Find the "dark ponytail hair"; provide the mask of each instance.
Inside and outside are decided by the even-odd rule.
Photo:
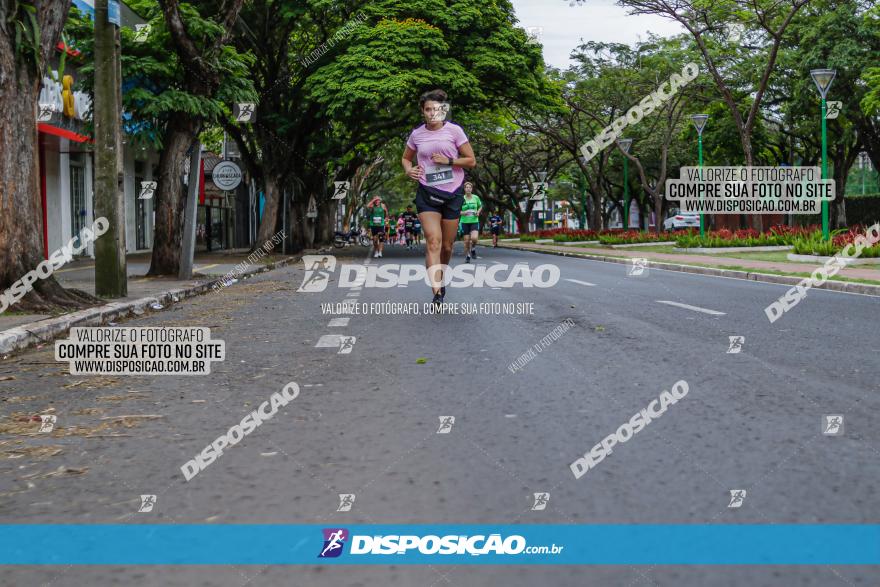
[[[424,93],[420,96],[419,103],[420,110],[423,109],[424,105],[427,101],[446,102],[448,101],[448,97],[445,91],[441,89],[436,89]]]

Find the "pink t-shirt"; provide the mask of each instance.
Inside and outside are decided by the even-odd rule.
[[[450,158],[459,158],[458,148],[469,141],[461,127],[451,122],[447,122],[439,129],[434,131],[428,130],[424,124],[413,130],[406,144],[410,148],[417,152],[417,162],[425,171],[424,177],[420,179],[420,183],[448,193],[455,192],[463,183],[465,174],[463,168],[435,164],[431,158],[434,153],[439,153]]]

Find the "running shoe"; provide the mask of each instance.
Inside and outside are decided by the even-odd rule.
[[[468,255],[466,257],[466,263],[470,263],[471,257],[472,256]]]
[[[441,286],[440,291],[441,296],[444,298],[445,298],[446,291],[446,287],[445,286]]]
[[[440,293],[435,293],[432,302],[436,309],[437,308],[443,303],[443,295]]]

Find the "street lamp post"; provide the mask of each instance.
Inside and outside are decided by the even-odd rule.
[[[624,199],[623,222],[623,230],[626,231],[629,227],[629,202],[630,198],[629,194],[628,173],[628,157],[624,156]],[[617,142],[624,154],[629,153],[633,140],[629,138],[619,139]]]
[[[709,116],[708,114],[696,114],[691,116],[691,119],[698,133],[698,165],[702,170],[703,164],[703,154],[702,133]],[[705,225],[704,214],[700,213],[700,234],[701,238],[705,236]],[[702,173],[700,178],[702,181]]]
[[[827,140],[826,117],[827,111],[826,96],[836,74],[836,70],[830,69],[814,69],[809,72],[821,96],[821,118],[822,140],[822,179],[828,179],[827,162]],[[822,200],[822,223],[823,239],[830,240],[829,221],[829,206],[827,200]]]

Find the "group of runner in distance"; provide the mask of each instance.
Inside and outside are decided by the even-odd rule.
[[[439,89],[423,93],[418,103],[425,123],[413,130],[408,138],[401,162],[406,175],[418,184],[414,201],[417,213],[413,213],[411,204],[395,221],[380,197],[376,196],[367,204],[367,220],[373,237],[374,257],[382,257],[386,232],[393,242],[395,236],[409,248],[421,242],[421,233],[424,232],[426,246],[425,253],[428,276],[432,286],[434,304],[443,303],[446,291],[443,285],[443,268],[449,265],[456,236],[460,233],[463,238],[467,263],[476,256],[476,247],[479,236],[479,221],[483,206],[482,200],[473,191],[473,184],[465,179],[465,169],[473,169],[476,165],[476,159],[469,141],[461,127],[446,120],[449,110],[447,93]],[[495,247],[502,227],[502,218],[496,210],[489,221]]]

